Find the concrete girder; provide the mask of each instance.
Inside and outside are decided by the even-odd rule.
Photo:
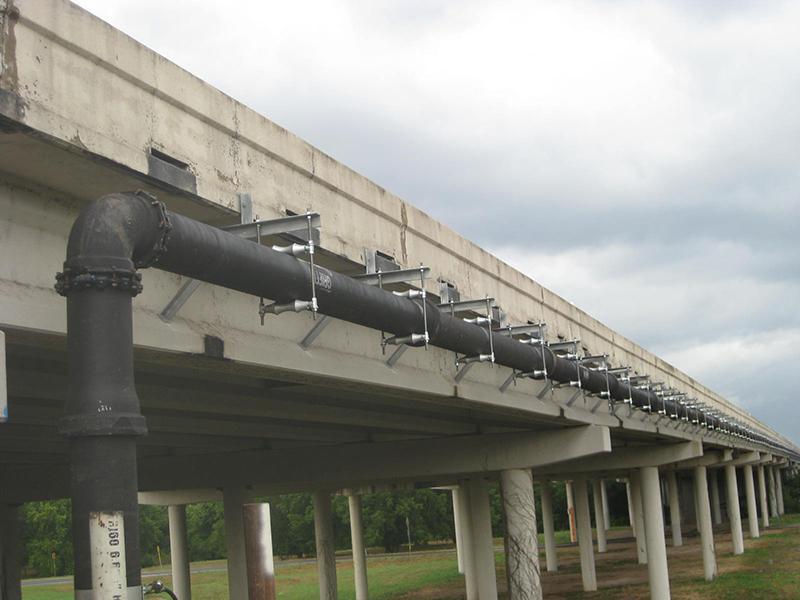
[[[149,492],[138,492],[139,505],[176,506],[208,502],[223,501],[223,495],[221,491],[217,489],[195,489],[193,490],[180,490]]]
[[[560,463],[545,470],[536,471],[537,476],[545,475],[549,476],[588,473],[586,474],[625,471],[641,467],[656,466],[689,460],[703,455],[702,441],[691,441],[674,444],[639,446],[634,446],[612,449],[611,455],[594,456],[583,459]]]
[[[586,426],[555,431],[466,436],[395,442],[354,444],[281,450],[251,451],[192,457],[174,457],[152,461],[154,469],[149,469],[148,461],[140,461],[140,489],[178,489],[190,487],[195,475],[189,471],[198,466],[204,481],[215,481],[215,485],[227,485],[234,480],[248,486],[263,483],[312,483],[318,487],[335,488],[329,482],[356,481],[381,481],[390,479],[429,478],[456,474],[493,473],[508,469],[541,469],[566,456],[571,460],[611,451],[609,429],[604,427]],[[560,457],[553,456],[553,448],[559,448]]]
[[[706,450],[699,456],[686,460],[678,461],[674,463],[664,465],[662,469],[666,471],[673,470],[684,470],[693,469],[699,466],[702,466],[707,468],[712,467],[723,466],[723,462],[727,460],[732,460],[732,450]]]
[[[205,487],[253,486],[258,493],[266,495],[325,489],[358,488],[362,484],[414,479],[427,481],[442,479],[446,476],[493,473],[512,468],[540,470],[549,467],[557,461],[567,461],[612,451],[608,427],[590,425],[549,431],[523,432],[396,441],[278,449],[145,458],[139,460],[139,489],[144,491],[189,490]],[[17,481],[0,489],[0,501],[21,502],[62,497],[69,480],[69,465],[20,471]]]

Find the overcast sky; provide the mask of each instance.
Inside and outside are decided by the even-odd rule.
[[[774,0],[573,1],[313,0],[308,1],[78,0],[78,4],[461,233],[627,337],[659,355],[800,444],[800,416],[796,399],[800,341],[800,54],[800,2]]]

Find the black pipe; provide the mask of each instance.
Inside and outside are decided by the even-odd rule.
[[[140,587],[138,536],[136,524],[136,478],[135,437],[147,433],[133,384],[131,298],[141,291],[140,277],[135,269],[151,266],[281,303],[311,299],[311,266],[306,262],[165,210],[163,205],[144,192],[108,195],[89,205],[74,224],[69,241],[64,271],[58,275],[57,291],[67,297],[70,388],[60,431],[71,440],[77,590],[91,589],[87,521],[91,512],[109,510],[122,511],[125,517],[128,587]],[[620,401],[631,399],[635,407],[684,417],[701,416],[700,412],[624,383],[605,373],[594,371],[558,356],[546,347],[525,344],[439,311],[430,301],[410,300],[317,266],[315,276],[319,313],[399,336],[425,333],[425,311],[430,344],[468,356],[488,354],[493,347],[496,363],[527,373],[546,370],[549,380],[565,384],[578,383],[586,391]],[[710,417],[710,426],[738,434],[743,430]],[[775,446],[772,440],[760,434],[752,434],[756,440]],[[114,464],[113,474],[100,465]]]
[[[106,511],[122,512],[124,527],[127,588],[141,587],[139,547],[136,454],[136,437],[146,434],[145,420],[140,411],[133,378],[132,298],[141,289],[140,276],[133,267],[147,264],[161,249],[165,228],[163,208],[144,196],[108,196],[88,206],[76,221],[70,234],[64,271],[58,275],[56,288],[67,300],[68,369],[69,385],[64,414],[59,424],[60,434],[70,440],[73,531],[76,592],[92,590],[92,574],[89,523],[91,513]]]

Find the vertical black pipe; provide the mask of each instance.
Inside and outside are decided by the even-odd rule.
[[[138,516],[136,452],[136,437],[145,433],[144,419],[139,413],[138,399],[133,386],[132,302],[131,293],[109,286],[104,289],[89,288],[70,292],[67,303],[67,322],[69,355],[68,364],[70,383],[67,402],[67,412],[60,422],[61,434],[69,438],[72,470],[72,503],[76,598],[81,591],[91,591],[93,583],[89,533],[90,513],[104,511],[121,511],[124,517],[127,588],[141,587]]]

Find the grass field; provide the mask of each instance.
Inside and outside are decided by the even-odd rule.
[[[800,528],[767,531],[759,540],[746,539],[746,553],[741,556],[733,556],[724,533],[717,534],[717,551],[720,577],[713,582],[706,582],[701,578],[702,568],[696,540],[689,540],[683,548],[669,549],[672,600],[800,600]],[[456,555],[447,551],[428,554],[397,555],[370,559],[368,564],[371,600],[464,600],[464,577],[458,574]],[[576,547],[559,549],[559,573],[543,573],[543,586],[547,600],[649,600],[646,566],[636,564],[635,550],[630,542],[613,544],[608,554],[598,555],[597,570],[601,591],[591,593],[581,592],[578,552]],[[283,564],[279,560],[276,564],[276,586],[281,600],[306,600],[318,597],[316,566],[312,561],[295,564]],[[226,571],[211,571],[192,574],[193,600],[222,600],[228,597]],[[23,600],[70,600],[74,595],[71,585],[27,586],[23,588]],[[337,566],[340,599],[345,600],[354,598],[353,568],[351,562],[340,562]],[[506,598],[503,553],[499,552],[496,557],[500,598]],[[800,514],[781,518],[781,524],[800,523]],[[142,579],[146,582],[156,579],[145,572]],[[627,535],[627,531],[612,532],[618,537]],[[559,537],[564,542],[569,534],[563,531]],[[160,577],[169,588],[170,577]],[[224,560],[202,565],[224,564]]]

